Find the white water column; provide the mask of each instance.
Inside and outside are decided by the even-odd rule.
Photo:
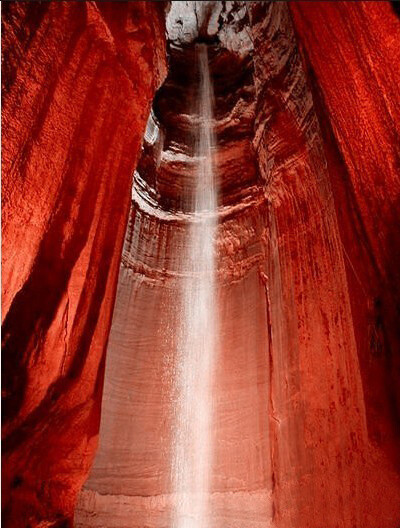
[[[182,256],[185,261],[182,266],[187,270],[183,280],[182,303],[177,355],[176,386],[177,401],[173,451],[172,476],[175,499],[172,528],[209,528],[209,511],[212,458],[213,451],[212,440],[212,394],[213,376],[216,358],[217,332],[217,321],[215,291],[215,239],[217,224],[217,192],[213,174],[212,148],[214,143],[212,122],[213,114],[213,91],[210,79],[207,49],[206,45],[197,45],[200,76],[199,97],[199,128],[197,149],[198,163],[197,180],[194,204],[194,217],[190,229],[187,253]]]

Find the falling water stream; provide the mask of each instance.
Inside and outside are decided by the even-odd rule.
[[[187,254],[183,256],[187,273],[183,282],[181,319],[178,344],[176,390],[177,398],[176,421],[173,450],[172,478],[176,501],[173,514],[173,528],[209,528],[209,516],[210,478],[212,462],[211,426],[212,418],[212,385],[215,360],[217,323],[215,296],[215,260],[214,241],[217,224],[217,194],[215,186],[212,159],[213,134],[212,123],[212,112],[213,92],[210,80],[207,47],[202,44],[197,46],[200,76],[199,97],[199,127],[197,149],[198,165],[194,204],[194,220],[190,227]]]

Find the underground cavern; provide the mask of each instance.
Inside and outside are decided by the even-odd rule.
[[[94,1],[2,2],[2,522],[9,528],[400,528],[400,122],[400,16],[396,2],[384,1]]]

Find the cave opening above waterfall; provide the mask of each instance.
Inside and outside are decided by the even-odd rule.
[[[156,140],[145,138],[142,155],[137,170],[136,189],[141,196],[165,211],[178,212],[190,212],[190,189],[195,186],[196,146],[196,132],[199,120],[197,103],[198,99],[199,75],[196,52],[200,40],[207,42],[209,64],[215,99],[213,119],[213,128],[216,138],[216,144],[213,150],[215,161],[215,171],[220,190],[220,206],[233,206],[254,195],[256,186],[262,188],[262,179],[257,171],[255,154],[252,142],[254,137],[255,103],[254,66],[252,56],[252,47],[249,35],[247,10],[243,7],[235,16],[240,17],[238,23],[233,16],[228,31],[221,12],[222,2],[174,2],[167,17],[167,49],[169,70],[167,77],[155,96],[147,130],[154,128],[154,121],[158,130]],[[222,25],[218,34],[214,32],[214,26],[211,20],[204,26],[203,20],[214,19],[218,16]],[[206,35],[219,36],[217,41],[206,39]]]
[[[161,524],[177,527],[207,528],[233,519],[254,528],[271,517],[271,472],[268,461],[267,334],[265,287],[260,279],[264,250],[261,242],[266,202],[253,144],[256,100],[252,48],[237,45],[245,39],[250,45],[247,9],[235,10],[229,15],[222,3],[173,3],[167,18],[168,74],[154,99],[146,129],[142,153],[134,176],[132,209],[124,249],[116,305],[108,350],[99,451],[84,489],[76,519],[79,527],[90,523],[90,502],[107,494],[107,512],[95,509],[98,518],[110,524],[110,514],[123,508],[114,495],[123,495],[126,513],[136,504],[143,523],[155,523],[162,502]],[[149,473],[161,502],[153,507],[139,497],[147,495],[150,483],[145,476]],[[140,371],[149,360],[154,366],[150,381],[141,380]],[[115,443],[122,430],[125,440]],[[129,444],[130,437],[143,439]]]

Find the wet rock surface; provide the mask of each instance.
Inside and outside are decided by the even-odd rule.
[[[182,261],[193,213],[198,115],[196,43],[207,42],[215,94],[214,124],[217,141],[214,158],[219,194],[217,247],[218,314],[221,324],[217,371],[214,432],[215,460],[212,484],[213,526],[237,528],[396,528],[400,517],[397,383],[399,339],[398,168],[399,79],[396,64],[399,21],[389,3],[365,2],[172,2],[167,21],[168,75],[153,99],[151,119],[145,124],[155,89],[163,76],[163,13],[148,1],[116,10],[111,3],[42,5],[33,11],[20,4],[6,12],[6,77],[3,122],[10,123],[3,150],[3,338],[5,345],[5,516],[14,527],[70,519],[76,495],[88,471],[97,444],[105,352],[119,264],[118,290],[108,348],[99,447],[92,470],[79,498],[74,524],[79,527],[169,527],[174,498],[170,479],[171,435],[175,397],[172,384],[181,281],[188,271]],[[28,61],[46,41],[53,54],[31,72]],[[130,197],[131,171],[137,166]]]
[[[377,446],[368,421],[369,404],[364,376],[365,368],[356,336],[362,331],[353,310],[358,293],[352,289],[340,205],[336,196],[337,178],[346,178],[346,165],[340,175],[332,169],[332,150],[324,127],[332,119],[320,105],[317,83],[308,58],[300,52],[290,12],[284,3],[252,3],[245,7],[244,28],[252,45],[241,55],[218,40],[222,30],[216,31],[215,21],[223,8],[213,5],[197,27],[187,5],[173,15],[184,23],[169,45],[169,75],[154,101],[152,126],[135,177],[133,205],[121,270],[117,306],[109,347],[110,377],[106,376],[105,405],[99,454],[78,505],[77,520],[78,526],[114,525],[108,510],[122,511],[139,511],[134,523],[158,527],[169,524],[173,502],[169,474],[171,420],[174,404],[170,384],[176,322],[180,280],[185,272],[181,257],[187,238],[187,225],[193,220],[191,197],[195,173],[196,81],[195,42],[208,40],[211,71],[215,89],[215,128],[218,148],[214,160],[219,186],[219,228],[217,240],[219,297],[217,311],[222,322],[214,432],[216,458],[213,476],[213,526],[340,527],[361,526],[397,526],[399,481],[395,468],[385,454],[391,449],[391,437]],[[149,351],[172,362],[156,366],[157,399],[141,384],[139,402],[116,418],[115,414],[128,396],[131,384],[139,383]],[[114,453],[110,437],[122,428],[120,420],[128,420],[138,443],[123,447],[140,474],[128,471],[116,485],[113,468],[122,455]],[[134,334],[141,317],[137,303],[146,306],[146,337]],[[386,431],[391,431],[396,418],[387,414]],[[358,236],[355,230],[350,235],[354,247]],[[144,356],[142,361],[133,354],[134,349]],[[150,435],[142,443],[141,430]],[[358,113],[353,101],[348,110]],[[119,373],[129,372],[129,382]],[[300,2],[297,11],[308,9]],[[145,295],[146,301],[132,301]],[[146,469],[138,469],[144,459]]]

